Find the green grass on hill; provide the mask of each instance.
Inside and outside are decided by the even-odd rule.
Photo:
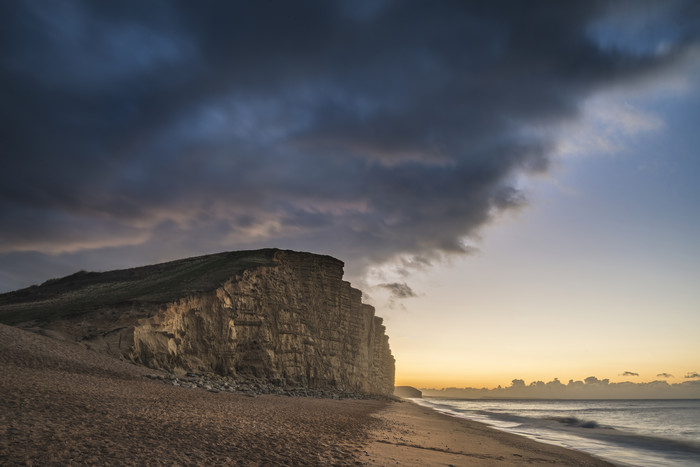
[[[202,256],[142,267],[100,273],[83,271],[58,279],[49,280],[42,284],[0,295],[0,323],[13,325],[32,320],[47,321],[83,314],[106,306],[123,305],[131,303],[163,303],[173,301],[195,292],[213,290],[230,278],[241,273],[245,270],[273,264],[272,259],[276,249],[229,252]]]

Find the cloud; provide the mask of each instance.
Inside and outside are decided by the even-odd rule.
[[[664,128],[664,122],[659,117],[636,108],[626,102],[622,103],[612,95],[602,94],[586,100],[581,109],[581,120],[573,122],[565,122],[557,143],[557,153],[564,156],[596,154],[605,155],[618,153],[623,151],[634,136],[659,130]]]
[[[594,376],[590,376],[584,381],[569,380],[568,384],[563,384],[556,378],[549,382],[535,381],[528,384],[522,379],[514,379],[509,387],[499,386],[495,389],[479,388],[444,388],[439,390],[421,388],[424,396],[455,398],[524,398],[528,399],[537,398],[568,399],[618,399],[627,398],[632,399],[683,398],[696,399],[700,397],[700,381],[688,381],[681,383],[670,384],[665,381],[642,382],[638,383],[628,382],[612,383],[606,378],[601,380]]]
[[[521,388],[525,387],[525,381],[521,379],[513,379],[511,382],[511,387],[514,388]]]
[[[670,378],[674,377],[673,376],[672,374],[667,373],[663,372],[665,373],[661,373],[657,374],[657,377],[660,377],[665,379]]]
[[[353,275],[400,257],[429,261],[472,252],[467,241],[501,214],[528,205],[515,180],[520,175],[546,172],[558,143],[557,135],[524,131],[579,120],[583,102],[605,90],[674,68],[698,40],[678,4],[653,6],[664,13],[651,17],[671,30],[641,49],[634,47],[637,36],[594,25],[611,15],[625,16],[602,2],[524,4],[520,2],[286,2],[212,3],[123,1],[118,4],[69,0],[53,2],[0,2],[0,84],[6,92],[0,111],[3,163],[0,178],[0,255],[5,274],[0,290],[45,280],[28,271],[51,270],[51,276],[92,266],[77,262],[87,257],[102,268],[216,251],[267,246],[311,250],[344,258]],[[655,119],[628,107],[619,114],[623,127],[635,132],[660,125]]]
[[[639,376],[639,374],[635,372],[627,371],[624,372],[620,375],[623,376],[635,376],[635,377]]]
[[[689,379],[693,379],[700,378],[700,373],[696,372],[688,372],[684,377],[684,378]]]
[[[591,376],[584,379],[584,383],[587,384],[609,384],[609,379],[600,380],[594,376]]]
[[[408,298],[417,297],[417,295],[412,289],[412,288],[405,283],[383,283],[376,286],[386,289],[390,291],[392,299],[403,299]]]

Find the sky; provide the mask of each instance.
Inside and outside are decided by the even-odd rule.
[[[329,254],[345,261],[346,276],[383,315],[397,364],[396,384],[430,387],[496,387],[513,381],[581,380],[592,376],[614,382],[695,381],[700,370],[700,153],[700,7],[693,1],[353,1],[121,2],[7,0],[0,3],[0,139],[0,293],[82,270],[104,271],[223,251],[275,247]]]

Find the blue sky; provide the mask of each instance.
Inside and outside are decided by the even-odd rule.
[[[699,137],[694,127],[700,116],[700,82],[696,66],[688,71],[686,84],[661,80],[617,101],[608,95],[603,129],[598,112],[591,112],[591,121],[579,121],[564,137],[583,132],[588,138],[591,125],[616,143],[606,151],[587,145],[579,151],[566,151],[548,174],[526,182],[530,206],[485,228],[474,256],[454,262],[439,273],[431,270],[413,280],[417,296],[388,311],[389,326],[407,358],[398,360],[403,383],[426,387],[482,387],[509,386],[511,376],[531,381],[578,380],[595,375],[615,381],[649,382],[657,379],[679,384],[699,366],[700,294],[697,281],[700,276],[700,230]],[[606,118],[616,105],[636,113],[642,130],[632,132]],[[630,378],[625,371],[639,374]]]

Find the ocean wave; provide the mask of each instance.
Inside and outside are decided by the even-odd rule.
[[[490,406],[478,408],[472,401],[467,406],[467,401],[429,400],[422,399],[419,403],[443,413],[487,424],[495,428],[540,441],[589,452],[596,455],[624,465],[667,466],[700,466],[700,442],[680,438],[681,431],[656,436],[631,430],[625,423],[615,427],[589,417],[581,417],[574,415],[577,411],[572,403],[565,411],[563,407],[542,411],[536,410],[521,403],[517,406],[510,401],[505,401],[501,407]],[[634,413],[640,413],[626,407],[628,417],[635,417]],[[593,412],[592,406],[583,412]],[[619,418],[609,420],[626,421]],[[662,427],[653,427],[656,431]]]
[[[598,422],[590,420],[582,420],[575,417],[545,417],[545,419],[555,421],[563,424],[568,426],[572,426],[584,428],[596,428],[615,429],[608,426],[601,426]]]

